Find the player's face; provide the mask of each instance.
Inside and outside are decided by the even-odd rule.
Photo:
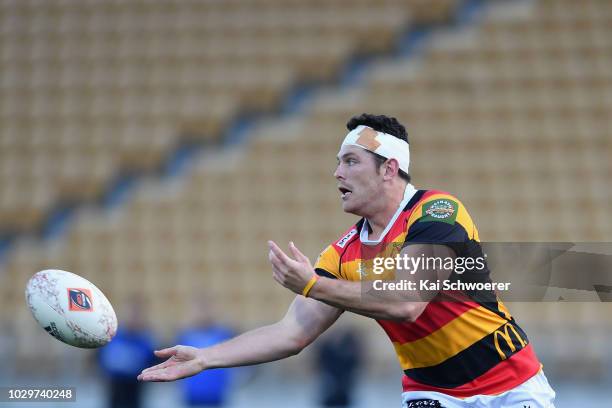
[[[337,180],[342,202],[343,210],[357,215],[364,216],[367,211],[368,205],[372,203],[381,193],[382,177],[377,171],[376,162],[373,156],[363,149],[355,146],[343,146],[338,155],[338,165],[333,175]]]

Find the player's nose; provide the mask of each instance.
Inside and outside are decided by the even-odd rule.
[[[333,174],[334,178],[338,179],[339,180],[344,178],[344,176],[341,167],[342,167],[340,163],[336,168]]]

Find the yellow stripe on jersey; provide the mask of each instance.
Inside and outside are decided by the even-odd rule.
[[[403,370],[437,365],[452,357],[488,335],[508,322],[506,320],[480,306],[466,312],[426,337],[405,344],[393,343]]]
[[[341,269],[341,273],[344,279],[351,281],[360,281],[361,277],[360,268],[361,262],[358,258],[357,260],[346,262],[342,262]]]
[[[336,251],[332,245],[329,245],[320,255],[315,264],[315,269],[319,268],[324,270],[328,272],[338,278],[342,278],[339,273],[339,265],[340,259],[339,255]]]
[[[452,195],[439,193],[441,194],[434,194],[421,201],[412,213],[408,221],[408,228],[422,216],[422,208],[431,202],[440,199],[447,199],[457,203],[458,205],[456,221],[458,223],[464,228],[469,238],[479,242],[479,237],[478,232],[469,214],[463,204]]]
[[[385,271],[385,273],[378,275],[373,273],[374,267],[372,259],[365,260],[361,259],[354,259],[356,260],[342,262],[340,271],[335,276],[351,281],[372,280],[376,279],[391,280],[394,278],[395,270],[389,271]],[[322,263],[316,266],[323,269]],[[384,260],[385,256],[380,255]]]

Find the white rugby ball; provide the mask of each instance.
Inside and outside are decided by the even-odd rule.
[[[66,271],[49,269],[41,271],[35,274],[28,282],[25,293],[27,303],[35,319],[50,335],[63,342],[81,348],[97,348],[103,346],[112,340],[116,333],[117,327],[117,318],[112,306],[106,297],[97,287],[87,280],[77,275]]]

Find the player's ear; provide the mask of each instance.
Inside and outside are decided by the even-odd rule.
[[[391,159],[386,160],[383,165],[384,169],[384,178],[385,180],[389,180],[398,175],[399,171],[399,162],[395,159],[391,158]]]

